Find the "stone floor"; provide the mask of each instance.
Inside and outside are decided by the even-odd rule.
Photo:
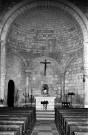
[[[34,129],[35,130],[33,130],[31,135],[59,135],[58,130],[57,132],[56,126],[54,121],[50,121],[42,120],[40,121],[36,121],[36,123]]]

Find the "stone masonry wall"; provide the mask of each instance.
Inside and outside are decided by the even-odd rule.
[[[20,99],[21,101],[23,97],[24,99],[23,95],[23,91],[25,91],[25,86],[26,88],[25,84],[26,76],[23,62],[22,61],[18,56],[12,53],[10,49],[6,49],[8,50],[6,56],[6,70],[7,68],[6,73],[6,79],[5,94],[5,102],[7,98],[8,86],[8,84],[9,80],[13,80],[15,84],[15,94],[14,92],[15,96],[15,100],[16,98],[17,90],[19,90],[18,95],[19,101],[20,103]]]
[[[82,79],[83,74],[81,69],[83,66],[83,59],[82,57],[83,53],[82,49],[83,43],[82,45],[83,40],[82,33],[80,28],[76,21],[68,14],[64,11],[63,12],[59,9],[55,9],[54,6],[52,9],[40,8],[36,8],[25,13],[19,16],[12,24],[9,33],[8,31],[7,43],[6,45],[10,48],[15,48],[16,50],[20,50],[19,52],[19,56],[28,61],[27,65],[31,65],[33,60],[37,59],[36,58],[45,56],[53,59],[60,65],[59,70],[56,70],[62,74],[68,62],[72,57],[77,56],[76,58],[69,63],[69,65],[66,70],[65,81],[65,95],[69,92],[73,92],[76,94],[73,98],[73,103],[79,104],[83,104],[84,100],[83,81],[83,77]],[[6,75],[6,81],[5,96],[5,100],[7,97],[7,93],[8,83],[9,79],[13,79],[15,83],[16,90],[20,90],[19,95],[20,95],[19,102],[23,102],[21,101],[24,100],[23,93],[25,91],[26,79],[26,75],[24,69],[25,68],[27,68],[27,70],[31,70],[31,66],[27,66],[25,67],[21,59],[16,55],[12,53],[10,49],[7,48],[7,55],[6,68],[7,66]],[[39,83],[42,84],[42,80],[38,80],[39,75],[42,79],[43,78],[43,70],[41,70],[42,73],[37,73],[37,74],[33,76],[35,78],[36,76],[37,80],[34,84],[33,89],[33,93],[37,93],[36,89],[38,89]],[[74,4],[78,6],[83,12],[87,17],[88,9],[87,11],[87,7],[84,3],[83,5],[78,2],[74,1]],[[61,88],[60,81],[57,82],[57,88],[58,86],[59,90],[54,87],[55,91],[56,92],[52,91],[51,96],[57,96],[54,94],[59,93],[58,97],[60,97],[61,92]],[[48,75],[51,75],[53,80],[55,79],[56,71],[55,72],[54,70],[52,64],[48,71],[53,71]],[[37,65],[41,68],[37,68],[38,72],[42,68],[41,65]],[[60,79],[60,74],[57,73],[57,77],[59,81]],[[29,77],[29,81],[32,78],[32,73]],[[32,72],[36,71],[35,70],[34,68],[34,71],[32,66]],[[53,85],[54,80],[50,85]],[[68,99],[70,102],[70,97]],[[79,52],[81,52],[80,56]],[[51,62],[53,63],[52,59]],[[43,17],[42,15],[43,12]]]

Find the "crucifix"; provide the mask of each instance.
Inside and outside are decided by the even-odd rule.
[[[50,64],[52,62],[47,62],[46,58],[44,62],[40,62],[40,63],[45,65],[44,70],[44,76],[46,76],[46,72],[47,64]]]

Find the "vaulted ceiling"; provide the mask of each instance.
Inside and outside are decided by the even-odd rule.
[[[13,22],[9,31],[8,38],[7,42],[9,43],[7,44],[18,49],[26,50],[33,54],[40,53],[48,53],[60,51],[73,51],[76,49],[77,49],[82,46],[83,39],[82,36],[81,30],[76,21],[66,12],[65,11],[55,7],[39,7],[35,8],[28,10],[16,18],[14,22]]]
[[[7,40],[7,46],[9,46],[19,51],[20,55],[25,59],[31,59],[31,58],[35,59],[36,57],[40,57],[44,56],[51,57],[56,60],[57,60],[59,64],[66,62],[67,56],[68,58],[67,54],[71,53],[71,55],[78,51],[83,45],[83,38],[81,30],[78,24],[72,16],[65,11],[59,8],[53,7],[55,6],[50,7],[44,6],[37,6],[39,7],[32,8],[24,12],[19,16],[16,18],[12,24],[8,33]]]

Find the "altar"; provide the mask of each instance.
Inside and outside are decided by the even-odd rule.
[[[36,101],[36,110],[44,110],[43,104],[41,104],[41,102],[46,101],[48,101],[47,108],[47,110],[54,110],[54,101],[56,97],[35,97]]]

